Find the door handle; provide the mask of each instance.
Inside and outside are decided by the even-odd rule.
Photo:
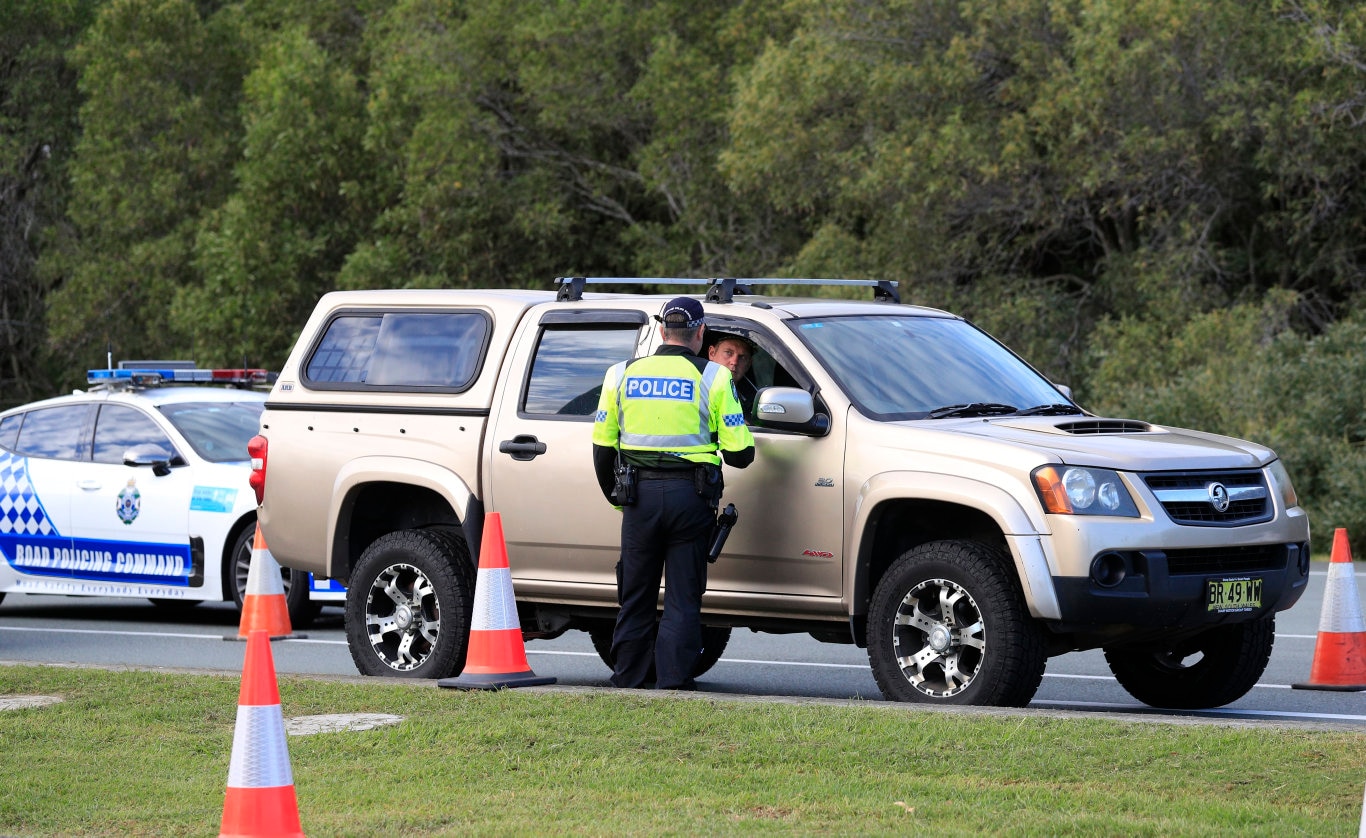
[[[100,481],[91,479],[85,479],[77,481],[78,488],[87,491],[92,491],[99,490],[102,485]]]
[[[534,435],[516,435],[512,440],[504,440],[499,443],[499,452],[511,455],[512,459],[520,461],[529,461],[538,455],[546,453],[547,447],[545,443],[539,442]]]

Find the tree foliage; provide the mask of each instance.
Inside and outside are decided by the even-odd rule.
[[[1280,448],[1320,522],[1349,521],[1366,500],[1360,480],[1362,388],[1354,355],[1366,287],[1366,200],[1358,187],[1366,164],[1366,7],[1343,0],[701,0],[542,2],[525,0],[90,0],[56,3],[14,0],[0,12],[0,402],[21,402],[54,381],[68,386],[112,344],[119,357],[189,356],[205,362],[279,364],[317,296],[336,287],[547,286],[556,274],[843,276],[897,279],[907,299],[968,314],[1096,408],[1245,436]]]
[[[76,231],[69,246],[47,255],[49,269],[60,279],[50,298],[49,332],[54,359],[74,372],[98,364],[110,346],[122,357],[169,357],[183,351],[194,328],[173,318],[171,308],[178,290],[197,282],[193,249],[199,215],[226,200],[232,189],[231,164],[239,154],[240,136],[237,102],[243,65],[241,45],[228,14],[206,20],[190,0],[115,0],[105,4],[73,53],[80,75],[82,133],[71,162],[72,198],[67,212]]]
[[[66,168],[77,133],[76,71],[64,54],[91,22],[96,2],[49,3],[44,0],[10,0],[0,7],[0,409],[50,394],[52,383],[45,366],[47,284],[39,271],[38,260],[44,241],[55,241],[66,232]]]

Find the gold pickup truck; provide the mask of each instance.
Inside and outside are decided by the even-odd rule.
[[[606,659],[615,609],[619,514],[601,497],[592,468],[590,436],[604,370],[618,361],[652,352],[659,338],[650,318],[681,283],[694,285],[706,311],[710,339],[736,333],[754,345],[752,428],[758,455],[749,469],[728,472],[725,503],[735,503],[741,518],[708,576],[700,673],[717,661],[734,629],[809,633],[820,640],[866,646],[873,674],[888,699],[939,704],[1026,705],[1038,688],[1048,656],[1102,647],[1117,679],[1135,698],[1157,707],[1204,708],[1231,702],[1249,691],[1265,668],[1273,642],[1275,613],[1296,603],[1309,579],[1309,521],[1275,452],[1251,442],[1132,420],[1097,417],[987,333],[952,313],[900,304],[894,284],[859,280],[704,280],[559,278],[556,290],[390,290],[329,293],[321,299],[270,393],[252,452],[261,526],[277,561],[347,585],[346,628],[353,659],[361,673],[426,678],[452,677],[464,664],[482,522],[489,511],[501,515],[523,634],[528,641],[584,629]],[[862,300],[764,295],[778,284],[784,293],[858,294]],[[630,293],[647,285],[670,294]]]

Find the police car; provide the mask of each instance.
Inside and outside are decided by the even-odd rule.
[[[0,600],[8,593],[147,598],[160,605],[232,600],[241,609],[253,548],[257,502],[247,482],[251,467],[245,444],[257,433],[266,393],[251,388],[268,384],[273,375],[254,369],[198,369],[186,362],[122,362],[119,369],[91,370],[87,390],[0,412]],[[323,603],[345,601],[341,586],[310,591],[310,575],[285,569],[282,575],[292,625],[307,625]]]

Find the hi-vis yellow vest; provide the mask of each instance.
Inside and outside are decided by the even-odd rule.
[[[707,362],[701,371],[689,355],[653,355],[613,365],[605,376],[592,437],[594,444],[630,451],[671,454],[694,463],[720,465],[718,450],[740,451],[755,444],[745,421],[729,370],[713,362]]]

